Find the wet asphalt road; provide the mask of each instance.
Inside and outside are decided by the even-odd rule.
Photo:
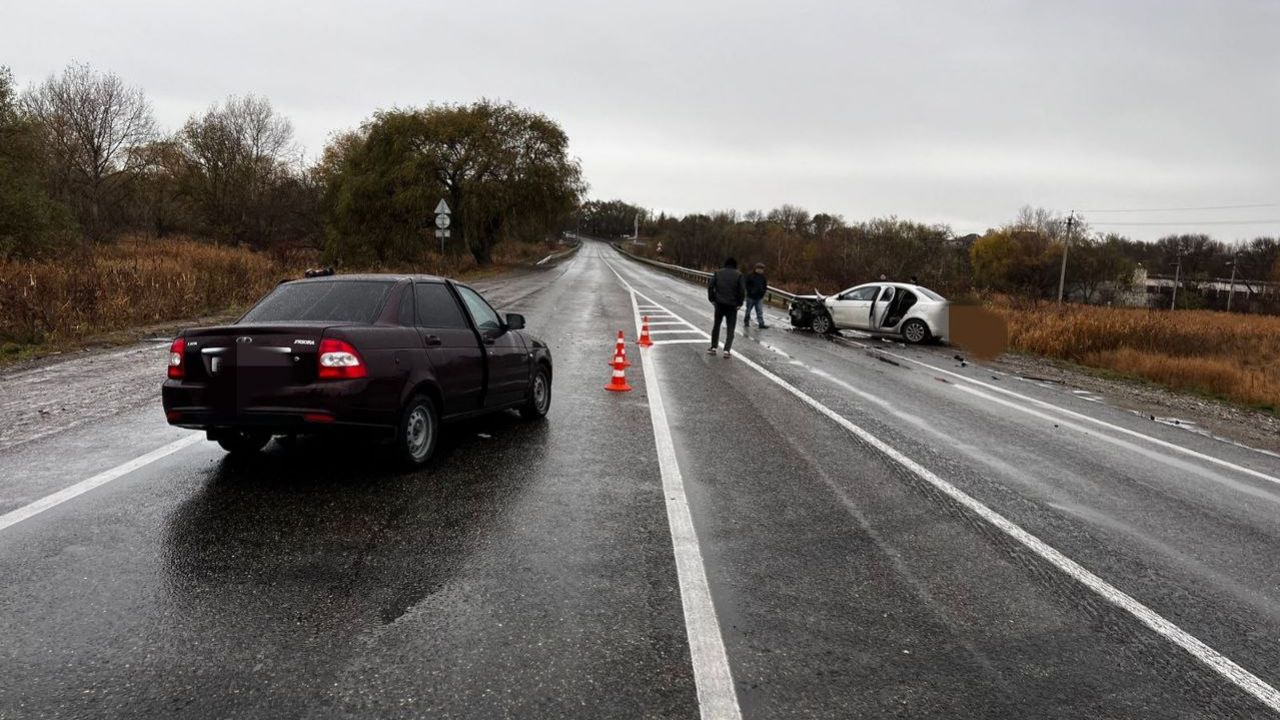
[[[736,339],[737,359],[714,357],[680,319],[705,329],[709,314],[702,289],[634,264],[592,242],[572,259],[546,271],[478,284],[500,309],[526,313],[530,330],[550,343],[557,363],[552,410],[546,423],[524,423],[514,413],[450,428],[429,468],[409,474],[380,459],[376,449],[305,442],[232,463],[212,443],[193,444],[0,532],[0,718],[303,717],[698,717],[701,705],[663,484],[650,404],[660,392],[738,707],[743,717],[1276,717],[1263,701],[1071,576],[796,395],[802,394],[1011,521],[1272,687],[1280,682],[1279,459],[1149,421],[1093,398],[954,361],[954,351],[790,331],[782,318]],[[0,516],[186,436],[164,424],[158,397],[164,350],[155,343],[0,378]],[[636,327],[628,282],[661,319],[656,340],[690,340],[644,350],[659,387],[648,387],[632,346],[631,394],[605,394],[612,334]]]

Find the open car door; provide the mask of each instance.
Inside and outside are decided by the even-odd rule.
[[[855,287],[830,300],[828,305],[831,311],[836,328],[865,330],[870,328],[872,301],[879,290],[879,285]]]

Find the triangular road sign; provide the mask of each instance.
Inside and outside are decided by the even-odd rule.
[[[445,200],[441,199],[435,210],[435,214],[441,214],[448,215],[450,214],[450,210]]]

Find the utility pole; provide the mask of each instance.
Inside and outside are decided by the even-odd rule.
[[[1237,272],[1239,251],[1233,253],[1233,260],[1231,261],[1232,271],[1230,282],[1230,289],[1226,308],[1227,312],[1230,312],[1233,298],[1234,296],[1234,288]]]
[[[634,217],[633,224],[633,242],[638,243],[638,219],[639,215],[637,212]]]
[[[1060,277],[1058,293],[1058,305],[1061,305],[1063,301],[1065,281],[1065,274],[1069,244],[1074,223],[1074,211],[1072,211],[1067,220],[1067,229],[1064,244],[1060,273]]]
[[[1182,258],[1182,253],[1180,249],[1177,256],[1177,263],[1175,275],[1175,283],[1173,287],[1171,306],[1171,311],[1176,309],[1176,298],[1178,289],[1180,282],[1180,273]]]

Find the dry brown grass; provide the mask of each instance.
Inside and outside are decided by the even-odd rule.
[[[296,268],[287,268],[281,259],[239,248],[221,247],[185,239],[169,239],[160,241],[131,241],[95,247],[69,256],[33,262],[0,262],[0,343],[15,345],[62,344],[95,334],[127,327],[152,324],[172,319],[225,312],[248,304]]]
[[[115,331],[192,318],[239,312],[283,279],[301,276],[303,269],[318,265],[317,255],[306,251],[266,254],[242,248],[219,246],[186,238],[158,240],[128,239],[112,245],[96,246],[68,256],[32,262],[0,261],[0,363],[41,349],[68,348]],[[421,259],[401,265],[365,268],[342,268],[346,271],[413,271],[470,279],[539,260],[556,249],[553,244],[512,242],[496,247],[493,265],[480,269],[469,255],[441,257],[424,249]]]
[[[1280,409],[1280,317],[1233,314],[1210,311],[1170,311],[1071,305],[1060,309],[1052,303],[1014,303],[999,300],[991,307],[1007,320],[1012,349],[1067,360],[1158,383],[1171,388],[1208,394],[1270,410]]]

